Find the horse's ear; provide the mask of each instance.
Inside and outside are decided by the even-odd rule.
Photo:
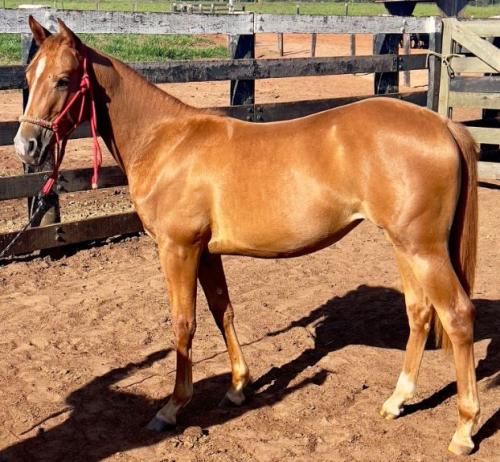
[[[69,29],[63,21],[59,18],[57,18],[57,19],[59,26],[59,32],[63,38],[64,38],[68,45],[78,50],[81,48],[82,44],[81,40],[80,40],[74,32]]]
[[[36,43],[39,46],[44,42],[47,37],[51,35],[50,31],[46,29],[30,15],[29,18],[29,26],[31,30]]]

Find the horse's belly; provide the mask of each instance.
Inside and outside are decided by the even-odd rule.
[[[214,232],[208,244],[208,248],[211,253],[240,255],[269,258],[288,257],[303,255],[327,247],[340,239],[364,219],[358,214],[351,214],[340,219],[334,219],[327,217],[317,220],[309,219],[293,227],[286,221],[280,224],[274,223],[254,223],[234,223],[230,226],[220,227]]]

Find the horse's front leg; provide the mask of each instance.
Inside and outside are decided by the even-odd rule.
[[[193,393],[191,348],[196,326],[195,312],[197,272],[200,254],[200,245],[180,245],[170,242],[166,244],[159,244],[159,253],[161,265],[166,279],[170,302],[172,323],[175,338],[177,354],[177,361],[176,378],[173,393],[166,405],[158,411],[154,419],[149,423],[148,428],[157,431],[161,431],[176,425],[176,418],[178,411],[189,402]]]

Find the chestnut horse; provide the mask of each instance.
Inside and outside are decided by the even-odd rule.
[[[86,47],[61,20],[59,33],[52,35],[31,17],[30,28],[40,48],[26,72],[31,94],[15,140],[17,154],[27,164],[41,164],[55,137],[49,126],[61,113],[69,123],[81,118],[75,106],[65,116],[63,110],[81,86],[84,57],[93,88],[99,134],[127,176],[131,199],[147,233],[155,239],[168,290],[177,352],[177,369],[173,395],[148,426],[157,431],[175,424],[178,411],[189,402],[193,394],[191,348],[196,325],[195,314],[196,283],[199,278],[212,313],[227,345],[233,378],[225,399],[240,406],[250,376],[233,324],[233,315],[220,254],[231,254],[269,258],[284,258],[307,254],[333,244],[366,219],[383,229],[394,248],[402,279],[410,330],[403,367],[394,391],[382,407],[381,414],[390,420],[399,416],[405,402],[414,396],[418,372],[432,321],[440,338],[452,349],[456,368],[458,391],[458,425],[449,447],[454,454],[467,454],[474,448],[471,436],[479,415],[473,346],[473,323],[475,310],[470,298],[475,272],[477,229],[477,148],[466,128],[426,109],[397,100],[383,98],[371,99],[290,121],[258,124],[249,123],[189,106],[155,87],[122,62]],[[91,117],[90,104],[85,104],[83,118]]]

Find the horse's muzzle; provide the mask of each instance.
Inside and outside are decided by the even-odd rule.
[[[14,139],[14,144],[16,153],[22,162],[28,165],[38,166],[43,163],[49,150],[50,142],[52,136],[41,132],[47,131],[42,129],[36,133],[29,133],[28,137],[23,134],[20,126],[19,130]]]

